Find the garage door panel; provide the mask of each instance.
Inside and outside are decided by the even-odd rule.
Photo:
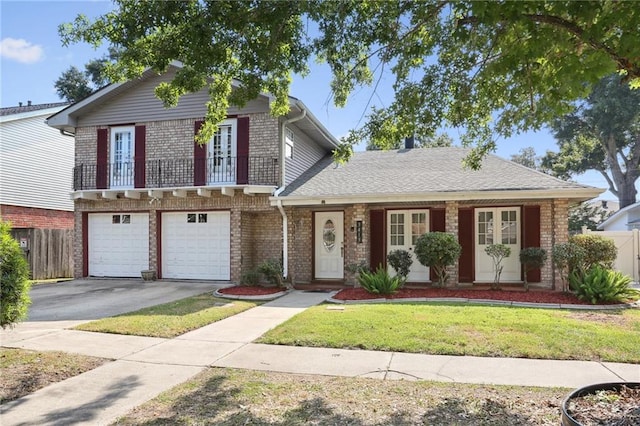
[[[166,278],[230,280],[230,212],[181,212],[179,213],[164,213],[162,217],[162,275]]]
[[[127,213],[119,214],[113,213],[105,214],[89,214],[88,241],[88,271],[90,276],[128,277],[139,277],[141,271],[149,268],[149,218],[147,213]]]

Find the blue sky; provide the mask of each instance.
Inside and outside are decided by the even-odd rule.
[[[0,107],[17,106],[19,101],[25,104],[30,100],[33,104],[61,102],[54,89],[54,81],[71,65],[84,69],[84,64],[91,59],[102,56],[106,49],[95,50],[89,45],[79,44],[63,48],[57,30],[59,24],[71,21],[81,13],[93,18],[114,8],[111,2],[99,0],[57,1],[14,1],[0,0],[0,28],[1,50],[0,73],[1,78],[0,93]],[[371,88],[357,89],[344,109],[333,108],[329,90],[329,73],[327,67],[313,64],[311,74],[305,78],[295,77],[290,94],[301,99],[324,125],[337,137],[343,136],[360,121],[363,114],[373,105],[384,106],[384,88],[375,94]],[[539,156],[556,148],[555,141],[547,130],[531,132],[498,142],[497,155],[506,158],[518,153],[521,148],[533,146]],[[608,187],[603,178],[595,171],[576,177],[577,182],[602,188]],[[615,200],[613,196],[607,192],[601,198]],[[382,86],[391,81],[383,78]],[[457,141],[457,134],[450,135]]]

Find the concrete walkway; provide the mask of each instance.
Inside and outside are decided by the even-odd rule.
[[[429,380],[453,382],[537,386],[559,386],[573,388],[592,383],[616,381],[640,381],[640,365],[576,361],[552,361],[521,359],[442,356],[369,351],[263,345],[250,343],[267,331],[307,308],[325,300],[329,294],[295,291],[281,298],[173,339],[152,338],[84,332],[65,329],[85,321],[29,322],[21,324],[14,330],[1,332],[1,346],[38,350],[58,350],[114,359],[114,361],[88,372],[48,387],[0,407],[0,422],[3,426],[32,425],[109,424],[135,407],[192,377],[209,366],[238,368],[304,374],[313,374],[393,380]]]

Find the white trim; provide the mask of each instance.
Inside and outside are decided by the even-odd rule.
[[[275,187],[271,186],[245,185],[237,185],[233,186],[173,187],[167,187],[155,190],[143,188],[123,189],[124,188],[109,190],[91,190],[75,191],[70,193],[71,200],[83,199],[98,200],[98,195],[105,199],[116,199],[118,194],[126,196],[140,198],[137,194],[147,193],[150,198],[162,198],[164,193],[170,193],[174,196],[180,198],[185,198],[188,192],[192,191],[201,196],[208,191],[212,192],[220,190],[223,195],[230,196],[234,196],[236,189],[242,189],[244,193],[248,195],[263,194],[273,194]]]
[[[306,205],[341,205],[355,203],[374,203],[407,202],[452,201],[479,200],[493,199],[498,200],[541,199],[563,198],[581,200],[587,200],[598,196],[603,190],[596,188],[574,188],[561,190],[556,189],[542,190],[516,190],[494,191],[444,192],[372,195],[347,195],[333,198],[330,194],[326,196],[294,196],[270,197],[271,206],[276,206],[277,200],[281,199],[283,204],[287,206]]]

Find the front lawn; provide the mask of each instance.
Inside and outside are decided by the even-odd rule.
[[[567,359],[635,363],[640,363],[640,310],[634,309],[615,311],[579,311],[445,304],[406,303],[397,304],[348,305],[344,306],[320,305],[307,310],[265,334],[259,343],[320,347],[350,348],[432,354],[547,359]]]
[[[187,298],[172,302],[143,309],[133,312],[82,324],[76,327],[77,330],[153,337],[172,338],[247,310],[261,303],[235,300],[231,302],[223,299],[217,298],[208,293],[201,295]]]

